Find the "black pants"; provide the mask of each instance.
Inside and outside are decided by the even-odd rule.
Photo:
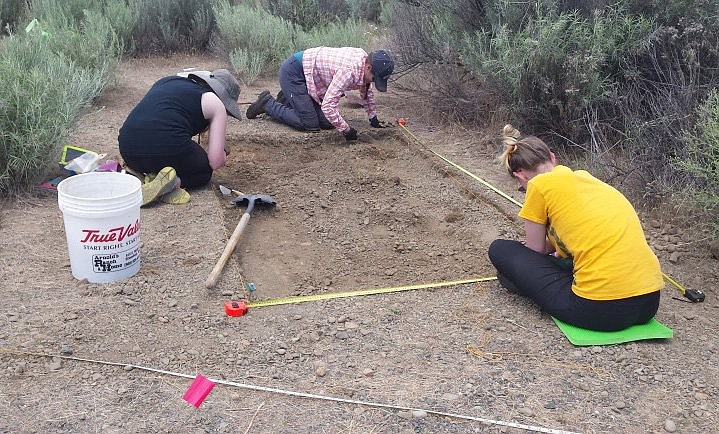
[[[144,173],[157,173],[163,168],[169,166],[174,168],[183,188],[195,188],[202,187],[208,184],[211,178],[213,172],[209,164],[207,153],[199,144],[192,140],[189,141],[180,153],[174,154],[152,155],[146,155],[122,152],[122,148],[120,149],[122,158],[128,166],[137,171]]]
[[[660,290],[647,294],[618,300],[590,300],[578,296],[572,291],[573,269],[563,260],[533,251],[517,241],[498,239],[489,246],[489,258],[497,270],[497,274],[500,284],[511,291],[530,298],[544,311],[562,321],[582,328],[601,331],[612,331],[624,329],[632,325],[645,323],[654,317],[658,309],[660,297]]]

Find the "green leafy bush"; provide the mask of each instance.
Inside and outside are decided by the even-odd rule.
[[[36,182],[39,176],[46,172],[48,168],[57,162],[63,145],[80,109],[94,98],[103,87],[104,79],[103,72],[78,67],[65,55],[53,52],[46,36],[37,34],[21,37],[14,36],[6,39],[0,48],[0,76],[4,84],[0,89],[0,184],[0,196],[20,191]]]
[[[683,137],[686,131],[691,130],[697,119],[697,108],[707,97],[710,90],[719,84],[719,34],[699,22],[686,18],[672,26],[658,26],[651,33],[644,48],[626,56],[619,71],[613,76],[616,82],[613,92],[593,107],[594,121],[586,123],[604,155],[612,157],[621,156],[623,161],[602,162],[604,167],[612,167],[616,175],[644,189],[640,196],[661,199],[686,185],[687,176],[672,161],[683,155],[685,144]]]
[[[83,18],[78,24],[68,17],[63,16],[61,12],[47,17],[44,21],[40,22],[38,30],[47,32],[46,42],[48,46],[54,53],[64,56],[77,67],[92,70],[101,70],[108,81],[111,76],[123,52],[121,42],[115,33],[108,19],[99,12],[95,11],[85,10]]]
[[[223,46],[223,51],[229,53],[236,53],[230,60],[236,70],[246,72],[256,70],[265,71],[271,66],[275,69],[283,59],[291,54],[294,47],[294,40],[297,30],[294,24],[280,17],[274,16],[265,11],[242,5],[234,6],[223,0],[215,6],[214,13],[216,20],[218,34]],[[258,53],[262,53],[264,60],[260,66]],[[243,64],[234,62],[248,62],[252,59],[253,64]],[[240,54],[238,50],[244,50],[245,54]]]
[[[695,23],[700,23],[711,30],[715,30],[719,25],[717,18],[719,15],[719,3],[712,0],[626,0],[622,2],[628,5],[628,8],[632,13],[645,16],[653,16],[660,26],[676,26],[681,27]]]
[[[143,10],[140,6],[144,0],[128,0],[127,2],[115,1],[109,1],[105,7],[104,12],[104,16],[109,22],[116,34],[120,44],[123,48],[123,53],[132,54],[136,52],[136,44],[133,37],[134,32]]]
[[[605,14],[589,19],[583,17],[577,12],[539,14],[520,29],[511,29],[505,25],[500,26],[496,32],[478,31],[471,35],[466,35],[460,51],[460,57],[469,70],[480,76],[489,77],[505,85],[511,97],[509,102],[516,108],[515,113],[533,124],[536,128],[554,130],[570,136],[577,136],[577,126],[581,127],[586,109],[608,92],[613,84],[612,73],[617,70],[623,54],[638,50],[651,29],[651,21],[644,19],[631,17],[617,10],[609,9]]]
[[[30,6],[30,18],[35,18],[43,22],[46,22],[55,19],[59,19],[63,20],[69,25],[78,24],[84,20],[85,11],[91,10],[100,12],[105,4],[105,0],[33,0],[28,2]]]
[[[350,19],[345,22],[336,22],[314,28],[306,32],[298,32],[294,45],[297,50],[320,46],[341,47],[351,46],[363,48],[368,52],[372,39],[367,25],[360,21],[354,19]]]
[[[0,113],[0,196],[19,191],[33,184],[46,170],[57,162],[59,154],[80,110],[101,94],[114,72],[122,52],[121,44],[108,20],[99,9],[81,9],[78,1],[56,2],[49,0],[38,0],[29,11],[35,17],[23,32],[4,39],[0,49],[0,76],[4,84],[0,90],[0,105],[4,108]]]
[[[213,0],[127,0],[123,1],[111,0],[32,0],[31,5],[31,16],[43,21],[49,21],[58,16],[65,20],[77,23],[82,21],[87,10],[101,14],[106,17],[128,53],[139,55],[164,54],[184,51],[205,50],[209,43],[214,26],[214,19],[212,6]]]
[[[66,34],[79,28],[86,20],[88,14],[102,16],[105,21],[101,24],[111,27],[118,39],[117,44],[123,48],[123,52],[133,52],[134,46],[133,36],[140,16],[144,14],[145,2],[141,0],[114,1],[110,0],[32,0],[29,13],[30,17],[39,20],[45,28],[49,26],[64,29]]]
[[[438,113],[465,121],[492,121],[497,114],[511,118],[523,130],[541,134],[556,148],[589,163],[589,168],[617,181],[638,187],[636,196],[661,199],[682,184],[684,176],[671,161],[683,154],[683,131],[690,129],[696,120],[696,107],[719,82],[719,2],[688,0],[536,0],[527,2],[455,0],[425,0],[419,3],[394,0],[383,4],[382,18],[392,29],[392,41],[399,60],[396,71],[411,71],[419,77],[415,82],[430,85],[412,87],[430,96]],[[496,109],[488,108],[484,101],[499,101]]]
[[[350,19],[345,22],[332,22],[328,24],[314,27],[308,31],[281,17],[275,16],[264,10],[242,5],[234,6],[225,1],[216,4],[214,12],[217,24],[218,35],[221,42],[222,49],[227,55],[234,69],[239,72],[245,82],[250,83],[263,73],[276,72],[279,64],[295,51],[318,46],[358,46],[367,49],[370,45],[371,36],[366,26],[358,20]]]
[[[251,51],[245,48],[236,48],[230,54],[230,61],[233,66],[245,83],[250,84],[257,80],[257,79],[267,67],[267,53],[260,51]]]
[[[698,107],[698,120],[692,132],[685,135],[686,146],[685,150],[686,156],[682,159],[677,160],[679,169],[691,175],[698,188],[691,190],[697,202],[707,208],[719,210],[719,91],[714,89],[704,103]]]
[[[137,0],[129,3],[131,7],[136,8],[137,20],[132,36],[136,55],[152,55],[191,51],[202,51],[208,48],[215,21],[212,0]]]
[[[275,16],[266,11],[240,5],[234,7],[225,2],[225,6],[222,10],[222,18],[217,20],[225,41],[234,46],[245,45],[250,49],[261,50],[266,50],[269,57],[276,60],[283,59],[291,52],[295,35],[299,29],[294,23],[281,17]]]
[[[266,3],[268,11],[273,15],[280,17],[297,25],[305,30],[309,30],[319,26],[324,26],[330,23],[338,20],[342,21],[349,16],[349,9],[345,0],[267,0]]]
[[[351,16],[360,19],[375,23],[379,22],[382,11],[383,3],[381,0],[347,0],[347,3],[349,10]]]

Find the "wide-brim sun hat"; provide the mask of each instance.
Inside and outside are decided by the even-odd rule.
[[[193,79],[198,79],[204,81],[220,99],[229,114],[237,119],[241,119],[241,112],[237,103],[240,93],[240,87],[239,83],[231,73],[226,69],[218,69],[212,72],[202,71],[198,71],[188,74],[188,78]]]
[[[385,50],[377,50],[372,52],[372,72],[374,77],[373,81],[376,89],[381,92],[386,92],[388,79],[393,72],[394,62],[389,53]]]

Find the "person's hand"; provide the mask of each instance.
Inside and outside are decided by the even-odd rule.
[[[358,135],[357,130],[352,127],[351,127],[344,131],[343,130],[343,134],[347,142],[348,141],[354,141],[358,139]]]
[[[388,126],[386,122],[382,122],[378,120],[377,116],[375,116],[369,119],[369,120],[371,127],[376,128],[385,128]]]

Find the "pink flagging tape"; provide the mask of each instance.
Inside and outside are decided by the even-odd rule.
[[[216,383],[208,379],[199,373],[198,373],[193,381],[185,393],[183,399],[195,407],[199,407],[211,391]]]

